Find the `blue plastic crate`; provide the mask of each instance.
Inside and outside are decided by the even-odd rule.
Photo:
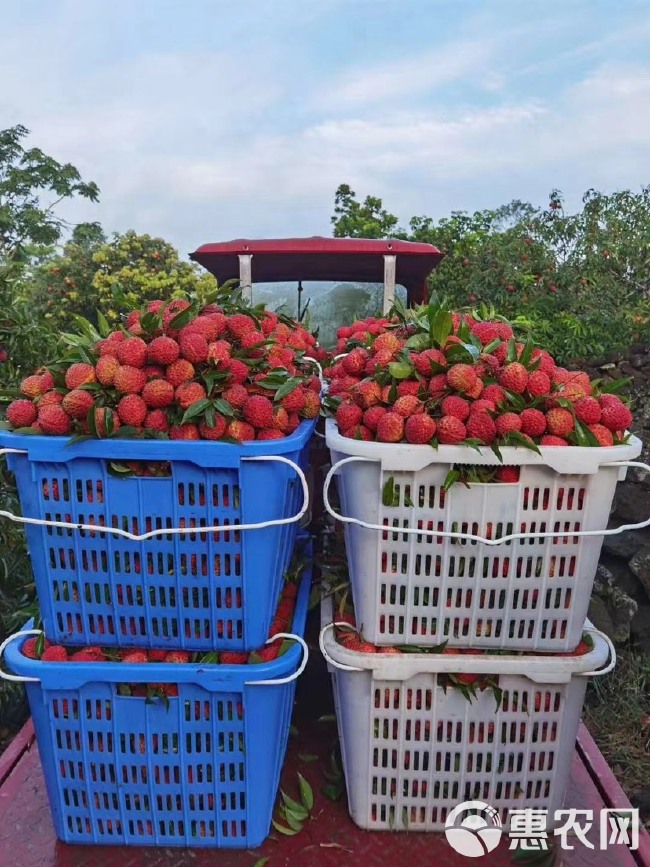
[[[138,542],[109,533],[26,524],[25,529],[45,631],[51,640],[73,645],[94,644],[169,648],[251,650],[265,642],[284,572],[289,563],[296,537],[297,522],[240,532],[236,526],[289,518],[299,513],[304,493],[295,470],[281,462],[245,459],[280,455],[307,469],[310,440],[317,420],[303,422],[294,434],[281,440],[234,444],[202,441],[103,439],[68,444],[68,438],[29,436],[0,431],[0,447],[24,450],[25,454],[7,454],[9,468],[15,472],[23,517],[118,528],[135,535],[183,526],[197,531],[181,535],[165,534]],[[110,462],[170,462],[169,477],[117,477],[110,472]],[[201,533],[199,528],[220,525],[234,528],[223,532]]]
[[[275,661],[254,665],[234,665],[91,663],[45,663],[23,657],[19,650],[24,640],[18,639],[8,645],[5,656],[7,667],[20,676],[38,677],[40,682],[26,685],[55,830],[58,838],[66,843],[250,848],[259,845],[268,834],[288,738],[296,681],[279,685],[256,684],[257,680],[282,679],[297,672],[303,651],[297,644]],[[154,676],[156,683],[178,683],[179,695],[168,700],[117,695],[117,683],[150,682]],[[312,575],[307,568],[302,580],[293,621],[293,632],[303,637]]]

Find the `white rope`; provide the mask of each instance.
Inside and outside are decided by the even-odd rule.
[[[333,465],[326,476],[323,489],[323,498],[325,509],[335,520],[398,536],[404,534],[428,536],[478,542],[490,546],[496,546],[511,541],[523,539],[567,538],[599,536],[599,537],[616,535],[629,530],[641,529],[650,526],[650,518],[635,524],[626,524],[617,528],[571,531],[560,530],[552,531],[537,531],[525,533],[515,533],[503,536],[497,539],[489,539],[483,536],[459,532],[420,528],[373,524],[353,517],[347,517],[339,514],[330,505],[328,496],[330,484],[336,472],[344,465],[353,462],[371,461],[374,459],[359,457],[347,457]],[[638,467],[650,472],[650,465],[635,461],[620,461],[607,464],[603,467]]]
[[[0,516],[15,522],[24,524],[57,527],[65,529],[84,530],[95,533],[108,533],[134,541],[142,541],[160,536],[172,535],[200,534],[244,531],[285,525],[297,522],[305,515],[309,507],[309,491],[307,481],[303,471],[295,462],[281,456],[252,456],[241,459],[247,461],[272,461],[286,464],[296,471],[301,483],[303,494],[303,505],[299,512],[291,517],[247,524],[227,524],[210,526],[165,528],[150,531],[143,534],[133,534],[121,529],[91,524],[77,523],[40,519],[14,515],[12,512],[0,510]]]

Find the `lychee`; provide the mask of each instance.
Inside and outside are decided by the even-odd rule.
[[[463,422],[458,418],[449,414],[437,421],[437,438],[441,444],[457,444],[463,441],[467,436],[466,428]]]
[[[546,414],[546,426],[548,434],[559,437],[566,437],[574,428],[574,419],[572,413],[566,409],[560,407],[549,410]]]
[[[138,394],[126,394],[119,402],[117,406],[117,412],[121,422],[126,425],[137,427],[143,423],[148,411],[147,405],[143,399]]]
[[[142,397],[148,407],[155,408],[162,408],[168,406],[174,401],[175,393],[174,387],[171,383],[164,379],[152,379],[146,383],[142,391]]]
[[[141,392],[146,383],[146,375],[142,369],[128,365],[122,365],[115,371],[113,384],[118,391],[124,394],[135,393]]]
[[[467,436],[471,438],[477,439],[484,443],[489,445],[494,441],[496,434],[496,427],[494,422],[490,416],[484,412],[472,412],[467,420],[466,425]]]
[[[7,421],[15,427],[29,427],[36,420],[38,413],[37,407],[30,401],[26,399],[19,399],[14,401],[7,407],[6,414]]]
[[[74,363],[67,370],[65,376],[65,383],[68,389],[72,390],[78,388],[82,385],[92,383],[96,381],[96,376],[95,369],[92,365],[84,363]]]
[[[416,415],[412,415],[407,418],[405,424],[405,437],[408,442],[414,444],[428,444],[435,434],[436,430],[436,423],[430,416],[422,412]]]
[[[245,420],[254,427],[258,429],[271,428],[274,424],[274,418],[273,413],[274,407],[272,402],[269,398],[259,395],[253,395],[247,399],[242,408],[242,413]]]
[[[118,345],[117,350],[117,357],[121,364],[137,368],[143,368],[147,361],[147,344],[139,337],[130,337]]]
[[[469,392],[475,387],[477,380],[477,376],[476,372],[472,366],[467,364],[454,364],[447,372],[446,376],[448,385],[457,391],[464,392]]]
[[[502,387],[517,394],[522,394],[526,389],[528,381],[528,373],[523,365],[518,362],[512,362],[504,367],[499,376],[499,382]]]
[[[168,336],[160,336],[153,339],[147,348],[148,358],[151,363],[167,366],[173,363],[178,359],[180,352],[180,348],[177,342]]]
[[[445,398],[441,404],[441,409],[443,416],[451,416],[455,417],[461,421],[465,421],[470,413],[470,405],[467,400],[455,395],[452,395]]]
[[[199,425],[199,433],[203,439],[212,440],[219,440],[224,436],[227,426],[227,421],[222,415],[215,413],[212,425],[206,421],[202,421]]]
[[[241,442],[253,440],[255,439],[255,428],[250,424],[244,421],[231,420],[226,430],[226,435]]]
[[[540,410],[529,408],[523,410],[520,415],[521,425],[521,432],[530,436],[535,437],[543,434],[546,429],[546,417]]]
[[[73,389],[64,396],[62,402],[62,407],[72,418],[77,419],[86,418],[94,402],[94,398],[90,392],[80,389]]]
[[[404,432],[404,417],[395,412],[387,411],[379,420],[376,433],[378,441],[389,443],[399,442],[403,438]]]
[[[95,367],[97,381],[98,380],[102,385],[109,386],[113,385],[115,374],[120,365],[119,361],[114,355],[106,354],[99,358]]]
[[[185,359],[179,359],[167,367],[166,372],[166,377],[172,386],[177,387],[183,383],[193,380],[195,373],[194,367],[190,362]]]
[[[51,435],[65,435],[69,433],[70,429],[70,417],[60,405],[50,405],[39,408],[37,420],[40,427],[43,433]]]

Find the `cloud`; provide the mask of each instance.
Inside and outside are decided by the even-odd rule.
[[[510,29],[469,23],[453,36],[432,36],[432,48],[400,58],[384,48],[376,54],[391,59],[343,70],[332,63],[319,65],[323,53],[303,68],[309,47],[294,52],[287,39],[305,36],[316,44],[320,22],[346,8],[336,0],[308,6],[288,0],[281,15],[262,20],[248,10],[225,20],[213,43],[187,44],[187,38],[127,40],[133,7],[118,2],[125,35],[119,51],[101,48],[102,27],[111,29],[95,8],[69,2],[58,15],[15,29],[0,58],[0,78],[12,84],[0,93],[0,111],[9,123],[22,122],[33,130],[32,142],[62,160],[72,162],[101,188],[101,206],[73,203],[65,207],[67,218],[100,220],[109,231],[132,228],[163,235],[187,252],[205,241],[241,236],[327,233],[335,188],[346,181],[361,195],[379,195],[405,222],[413,213],[441,216],[455,208],[493,207],[513,197],[535,200],[557,185],[576,198],[588,187],[636,186],[647,179],[647,154],[650,143],[650,64],[644,58],[626,63],[603,59],[612,45],[622,45],[619,29],[600,41],[584,37],[566,49],[567,63],[579,55],[588,66],[553,78],[551,87],[522,90],[518,79],[549,82],[550,72],[537,79],[534,64],[545,56],[527,37],[539,22],[511,22]]]

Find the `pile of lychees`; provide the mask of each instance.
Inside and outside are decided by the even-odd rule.
[[[518,342],[510,324],[490,311],[459,313],[432,304],[412,310],[400,309],[385,318],[368,318],[338,329],[337,358],[326,374],[330,380],[328,405],[334,413],[339,430],[346,437],[388,443],[489,445],[496,448],[500,445],[539,446],[611,446],[624,442],[633,416],[621,399],[583,372],[570,371],[556,363],[552,356],[529,340]]]
[[[315,418],[320,412],[320,381],[309,358],[323,359],[325,352],[316,345],[316,338],[300,324],[263,309],[213,304],[200,305],[184,300],[150,302],[146,309],[131,311],[122,327],[101,337],[88,326],[84,334],[74,338],[74,347],[63,362],[23,379],[20,389],[24,397],[10,403],[5,416],[13,429],[31,429],[46,435],[151,436],[190,440],[248,441],[280,439],[294,432],[302,420]]]

